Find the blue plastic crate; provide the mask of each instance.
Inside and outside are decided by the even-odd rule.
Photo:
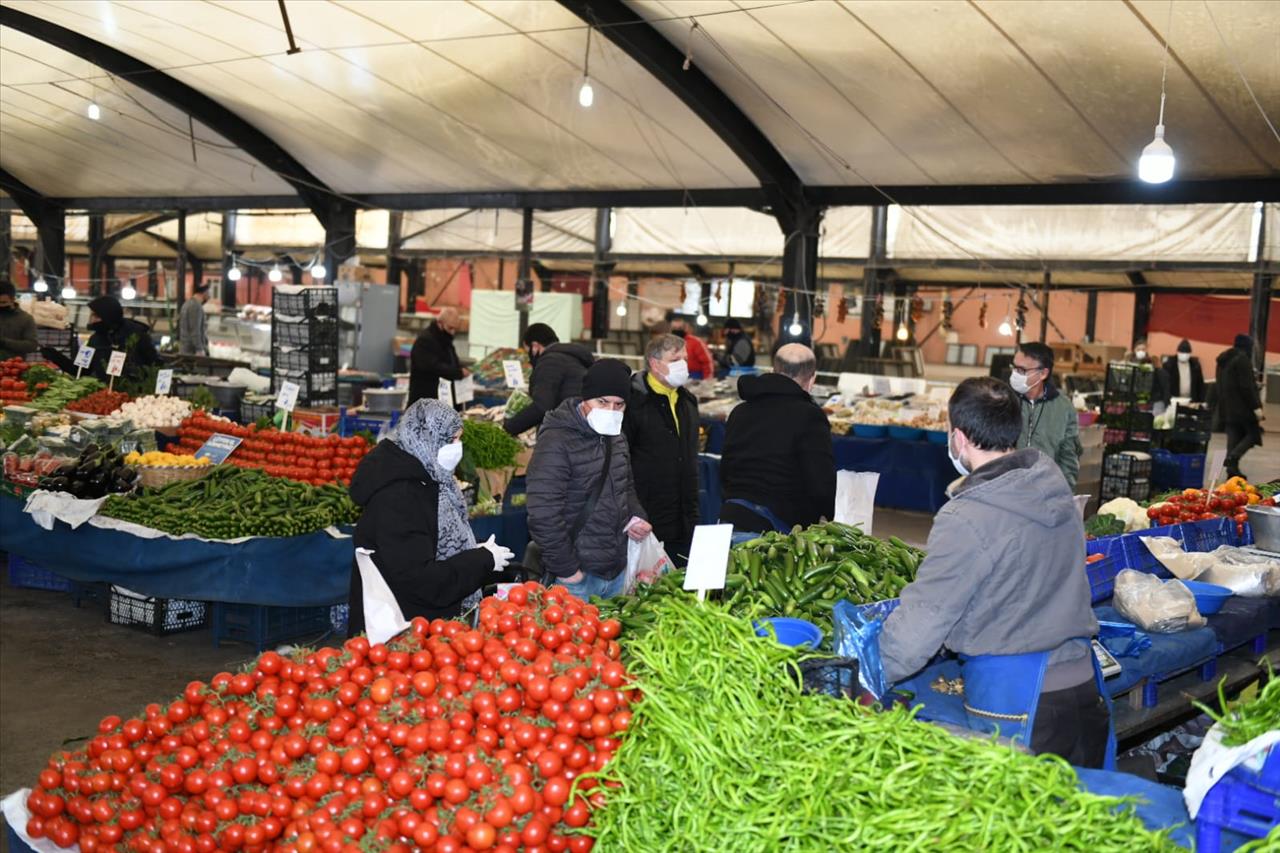
[[[1231,830],[1255,838],[1265,837],[1280,821],[1280,748],[1272,747],[1259,770],[1255,772],[1241,766],[1234,768],[1212,787],[1203,801],[1196,819],[1197,831],[1197,850],[1201,853],[1215,853],[1219,850],[1222,830]]]
[[[1153,450],[1151,481],[1153,486],[1160,489],[1202,488],[1204,480],[1205,453],[1189,453],[1185,454],[1173,453],[1166,450]]]
[[[349,622],[349,605],[345,603],[333,605],[330,609],[330,624],[334,633],[340,636],[346,636]]]
[[[1213,551],[1222,546],[1237,546],[1243,544],[1242,539],[1237,533],[1235,521],[1226,517],[1192,522],[1182,523],[1184,550],[1199,552]]]
[[[72,581],[45,569],[17,555],[11,554],[8,557],[8,581],[10,586],[23,588],[63,592],[72,591]]]
[[[1169,573],[1140,540],[1148,536],[1160,536],[1171,537],[1181,542],[1184,537],[1183,525],[1177,524],[1161,527],[1157,527],[1125,534],[1121,537],[1122,555],[1122,564],[1119,568],[1127,568],[1155,575],[1168,577]]]
[[[214,602],[212,606],[213,636],[215,647],[226,641],[248,643],[258,651],[298,639],[314,639],[331,632],[330,607],[281,607],[221,602]]]
[[[1113,593],[1115,580],[1120,568],[1118,561],[1109,555],[1104,555],[1103,559],[1085,565],[1091,592],[1091,603],[1096,603],[1111,597]]]

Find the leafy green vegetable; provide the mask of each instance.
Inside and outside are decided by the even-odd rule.
[[[191,405],[195,408],[204,410],[208,412],[213,412],[217,407],[217,401],[212,392],[207,387],[201,386],[194,391],[190,398]]]
[[[1084,525],[1086,535],[1093,538],[1097,538],[1119,534],[1125,532],[1125,523],[1111,514],[1100,514],[1092,517]]]
[[[511,394],[508,399],[505,409],[505,415],[509,418],[519,413],[530,406],[533,402],[530,396],[522,390],[516,389]]]
[[[522,447],[520,442],[508,434],[502,427],[488,421],[472,420],[464,420],[462,440],[464,448],[464,455],[475,469],[495,469],[513,466]]]

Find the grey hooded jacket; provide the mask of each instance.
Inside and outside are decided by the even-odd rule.
[[[962,655],[1013,654],[1052,650],[1043,690],[1070,688],[1092,677],[1089,644],[1071,640],[1092,637],[1098,630],[1085,569],[1085,541],[1082,521],[1070,491],[1053,460],[1036,449],[1022,449],[990,462],[971,473],[936,517],[916,580],[903,589],[900,606],[887,618],[880,641],[886,678],[893,683],[914,674],[943,646]]]
[[[628,445],[625,436],[606,437],[595,432],[578,410],[582,399],[574,396],[545,416],[527,473],[528,526],[531,538],[541,549],[541,568],[561,578],[581,571],[611,580],[627,566],[627,537],[623,529],[633,516],[647,519],[635,491]],[[592,512],[575,541],[570,541],[570,532],[603,470],[605,441],[613,441],[608,479]]]

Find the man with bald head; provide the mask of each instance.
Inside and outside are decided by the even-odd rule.
[[[734,409],[727,421],[721,466],[721,482],[725,502],[719,520],[734,524],[736,532],[758,533],[769,530],[789,530],[796,524],[807,525],[833,517],[836,487],[835,467],[829,421],[810,393],[816,377],[816,358],[811,348],[794,342],[781,347],[773,358],[773,373],[739,378],[738,391],[743,402]]]
[[[458,311],[452,307],[446,307],[440,312],[435,321],[418,336],[411,350],[410,365],[411,372],[408,405],[421,398],[439,399],[440,380],[457,381],[468,375],[469,371],[462,367],[453,343],[454,337],[460,329],[461,321]]]

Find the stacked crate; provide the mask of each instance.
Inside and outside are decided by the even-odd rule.
[[[1127,497],[1137,501],[1145,500],[1150,496],[1152,466],[1151,457],[1154,420],[1151,397],[1154,384],[1154,370],[1151,366],[1112,361],[1107,367],[1101,417],[1104,428],[1104,448],[1101,495],[1103,501],[1118,497]],[[1132,451],[1143,453],[1145,457],[1130,455]]]
[[[271,357],[273,390],[278,392],[283,382],[289,381],[299,385],[298,407],[336,406],[338,399],[338,292],[336,287],[275,287],[272,299],[273,312]]]

